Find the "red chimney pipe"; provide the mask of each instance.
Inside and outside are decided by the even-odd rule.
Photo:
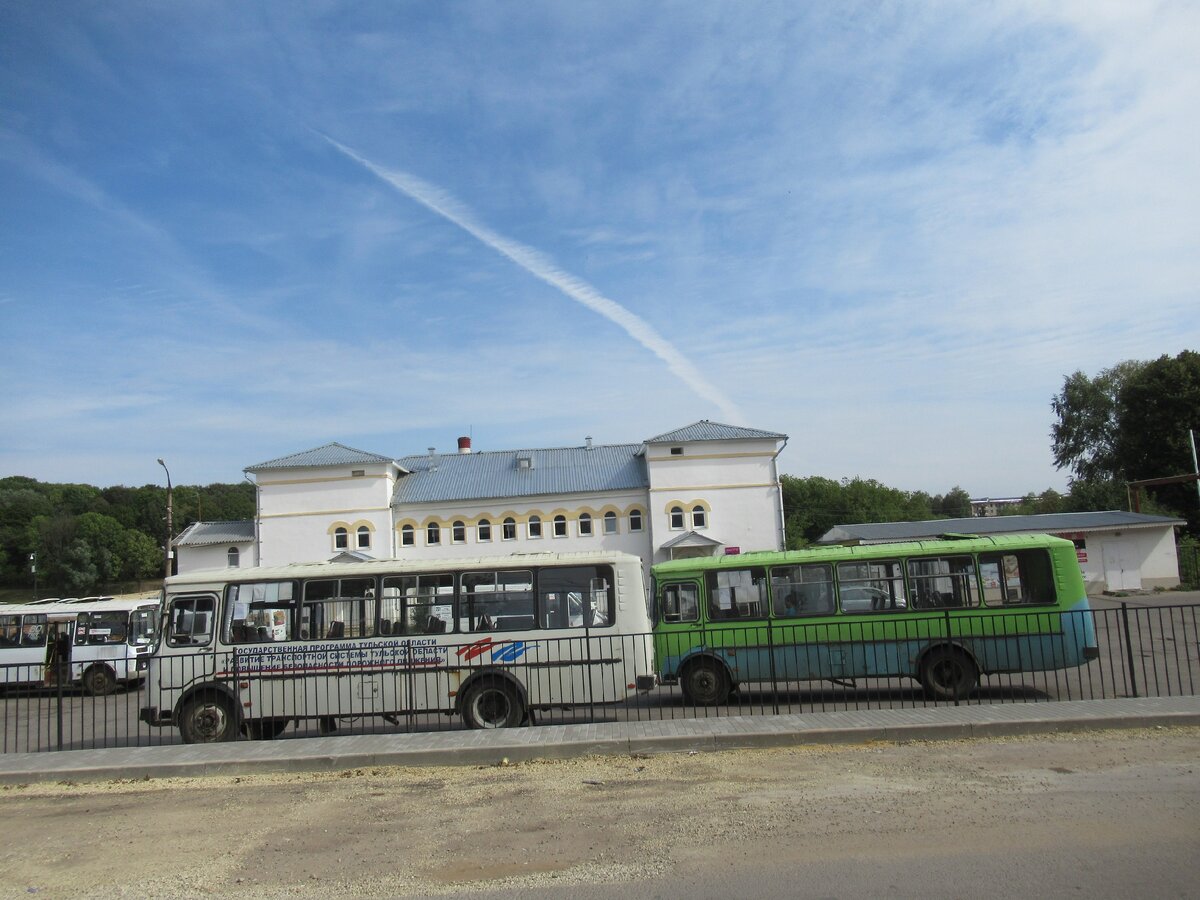
[[[461,454],[467,454],[471,453],[471,438],[468,436],[462,436],[458,438],[458,452]]]

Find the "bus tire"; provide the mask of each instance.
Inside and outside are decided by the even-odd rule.
[[[289,725],[291,719],[285,718],[265,718],[261,719],[248,720],[243,723],[243,731],[250,740],[272,740],[279,736]]]
[[[464,701],[462,711],[463,719],[468,728],[477,729],[489,729],[515,727],[521,724],[525,717],[526,712],[516,689],[507,680],[500,678],[487,678],[476,683],[471,687]]]
[[[923,660],[920,672],[920,680],[928,696],[935,700],[958,700],[967,697],[977,686],[979,675],[977,666],[965,652],[959,649],[948,647],[940,647],[930,651]]]
[[[81,681],[82,687],[87,694],[93,696],[101,696],[109,694],[115,690],[117,682],[114,672],[107,665],[97,664],[89,667],[83,674]]]
[[[719,705],[727,701],[731,690],[731,682],[723,666],[718,662],[708,657],[689,662],[680,680],[682,692],[685,700],[695,705],[708,706]]]
[[[235,739],[239,730],[232,703],[227,697],[217,693],[205,693],[196,695],[187,700],[182,706],[179,721],[179,729],[184,742],[188,744],[226,742]]]

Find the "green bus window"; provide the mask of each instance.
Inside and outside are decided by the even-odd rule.
[[[828,564],[816,565],[782,566],[772,568],[770,578],[774,615],[781,618],[831,614],[834,610],[833,583],[832,567]]]
[[[849,613],[878,612],[902,610],[907,607],[903,569],[899,560],[873,560],[869,561],[839,563],[837,567],[838,592],[842,611]]]
[[[709,571],[707,578],[708,596],[708,617],[710,621],[753,618],[765,618],[767,614],[766,572],[764,568]]]
[[[1053,604],[1057,600],[1050,556],[1043,550],[1027,550],[998,554],[981,554],[979,558],[980,573],[983,585],[984,602],[989,606],[1002,606],[1028,604]]]
[[[696,622],[699,617],[698,591],[696,585],[688,583],[667,585],[663,587],[662,598],[662,619],[663,623],[682,622]]]
[[[913,597],[912,608],[921,609],[956,608],[977,606],[975,568],[973,559],[968,556],[908,560],[908,573]]]

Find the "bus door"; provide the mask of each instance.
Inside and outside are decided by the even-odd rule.
[[[700,615],[700,603],[701,593],[699,580],[668,580],[659,584],[656,608],[655,651],[660,675],[667,680],[678,678],[682,661],[703,645],[704,640]]]
[[[73,635],[73,622],[59,620],[49,622],[47,629],[47,639],[45,647],[45,673],[44,680],[47,685],[69,685],[71,681],[71,666]]]
[[[835,606],[832,567],[828,564],[773,566],[770,571],[772,606],[771,644],[773,649],[776,681],[793,682],[827,679],[841,673],[840,649],[835,655],[830,643],[835,641],[834,626],[822,618],[835,615]]]
[[[198,682],[213,681],[217,676],[217,661],[214,647],[217,601],[215,594],[176,595],[169,602],[166,615],[164,643],[159,655],[159,687],[164,690],[178,690]],[[230,654],[222,654],[223,660],[227,661]]]
[[[762,567],[710,570],[706,580],[707,594],[706,615],[709,625],[705,633],[707,644],[728,667],[734,684],[741,682],[768,682],[774,678],[774,664],[771,653],[771,636],[768,632],[768,596],[766,570]]]
[[[304,584],[299,623],[301,635],[308,637],[309,643],[305,646],[303,714],[323,718],[332,716],[359,717],[394,713],[403,706],[405,675],[388,659],[390,648],[376,640],[377,606],[376,580],[372,577],[311,580]]]
[[[534,641],[516,640],[501,651],[515,663],[527,660],[532,664],[526,670],[531,704],[557,702],[570,706],[613,702],[624,698],[629,692],[627,685],[637,674],[646,671],[646,662],[637,642],[614,628],[617,610],[615,572],[610,565],[543,567],[537,574],[538,601],[535,609],[531,601],[528,611],[537,617]],[[526,645],[530,652],[522,656],[519,649]]]
[[[379,652],[381,659],[382,687],[388,694],[392,708],[397,711],[444,710],[450,703],[450,677],[447,672],[448,649],[445,636],[455,629],[455,576],[447,571],[390,576],[383,578],[379,614],[379,633],[383,638]]]

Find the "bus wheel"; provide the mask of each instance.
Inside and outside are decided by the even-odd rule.
[[[230,741],[236,737],[237,729],[233,712],[229,700],[218,695],[209,694],[193,697],[182,708],[179,724],[180,733],[185,743],[209,743]]]
[[[681,682],[682,691],[685,699],[693,704],[706,706],[719,705],[727,700],[731,690],[730,680],[720,664],[710,659],[702,659],[690,664],[684,673]]]
[[[272,740],[282,733],[288,726],[290,719],[286,718],[266,718],[264,719],[250,720],[243,722],[243,729],[247,737],[252,740]]]
[[[522,723],[525,717],[525,712],[515,689],[506,681],[499,678],[480,682],[473,686],[466,698],[463,707],[463,718],[466,725],[474,729],[486,729],[514,727]]]
[[[960,650],[948,648],[933,649],[926,657],[921,668],[921,682],[930,698],[937,700],[957,700],[968,696],[976,687],[978,680],[978,669],[970,658]]]
[[[86,670],[82,677],[82,685],[86,693],[93,696],[102,696],[111,693],[116,687],[115,673],[105,665],[93,665]]]

